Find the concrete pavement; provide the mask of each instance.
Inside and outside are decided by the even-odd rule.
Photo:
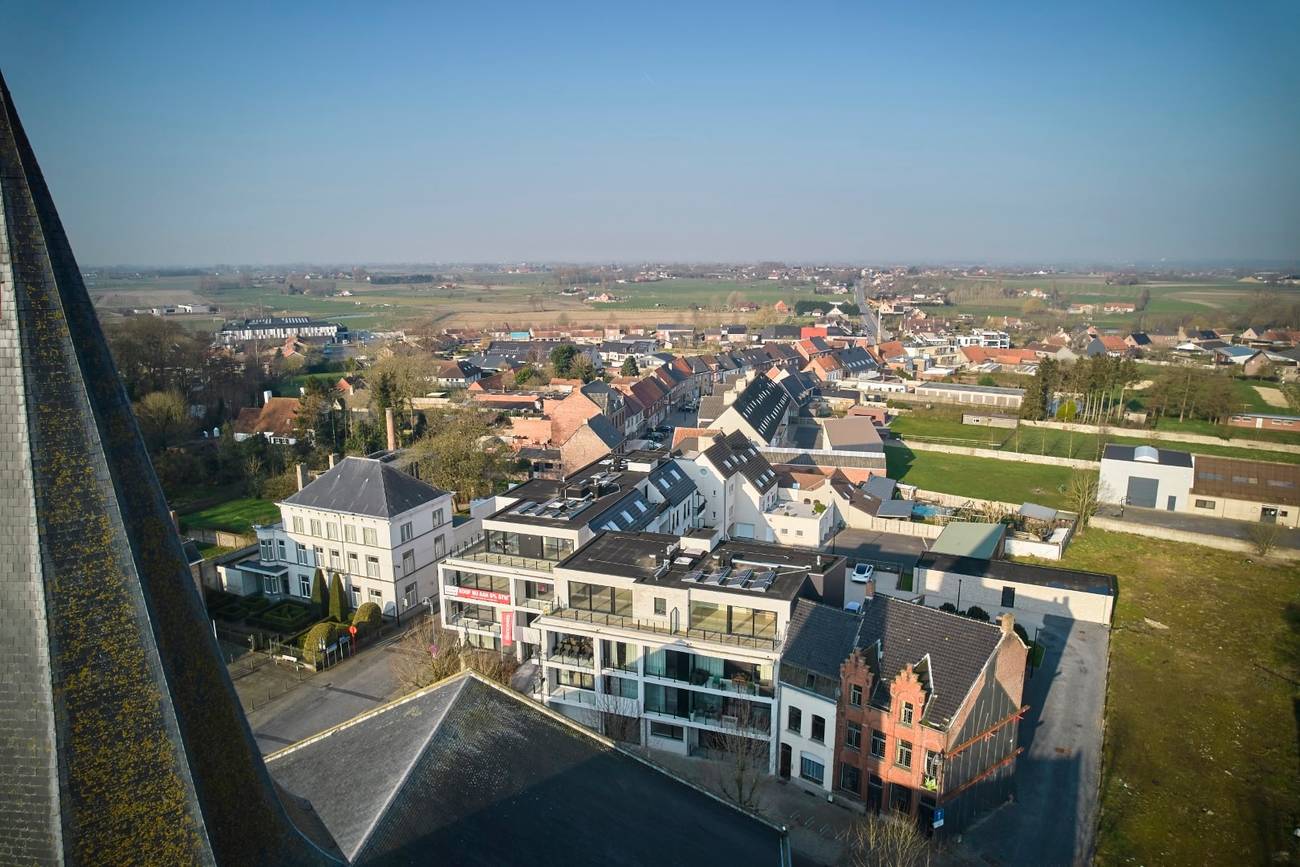
[[[1097,511],[1098,515],[1127,523],[1175,530],[1241,541],[1249,542],[1251,528],[1258,526],[1257,522],[1231,520],[1187,513],[1123,506],[1103,505]],[[1295,549],[1300,549],[1300,529],[1281,528],[1276,543],[1277,547]]]

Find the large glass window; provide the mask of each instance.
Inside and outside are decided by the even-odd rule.
[[[567,670],[557,670],[558,681],[561,686],[591,690],[595,689],[594,675],[588,673],[584,673]]]
[[[639,695],[637,681],[629,678],[606,676],[604,680],[604,691],[610,695],[630,699],[637,699]]]
[[[683,718],[689,717],[690,713],[689,694],[688,690],[648,683],[645,686],[645,711]]]
[[[448,573],[449,583],[454,586],[501,593],[509,593],[509,578],[502,576],[482,574],[478,573],[458,570],[454,570]]]
[[[635,673],[637,669],[638,656],[635,646],[627,643],[604,640],[602,644],[602,656],[605,667],[628,671]]]
[[[806,755],[801,756],[800,777],[820,785],[823,781],[824,777],[824,765],[813,758]]]
[[[571,608],[595,611],[630,617],[632,613],[632,591],[602,585],[588,584],[583,582],[569,581],[569,604]]]
[[[727,632],[727,622],[726,611],[716,604],[708,602],[692,601],[690,611],[690,624],[691,628],[699,629],[717,632]]]

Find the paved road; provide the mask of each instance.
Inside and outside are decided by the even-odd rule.
[[[861,281],[855,281],[855,295],[856,303],[861,313],[861,319],[865,334],[874,343],[879,343],[882,339],[877,326],[878,325],[876,316],[872,315],[871,309],[868,305],[866,300],[865,289]]]
[[[248,713],[248,718],[257,742],[264,753],[274,752],[376,707],[396,697],[399,688],[390,663],[395,652],[392,638],[380,646],[371,648],[329,670],[317,674],[290,692]]]
[[[1044,664],[1026,683],[1025,703],[1031,706],[1019,733],[1024,752],[1017,763],[1015,803],[999,808],[965,834],[962,848],[988,864],[1054,867],[1091,863],[1098,812],[1103,710],[1107,675],[1109,630],[1098,624],[1058,622],[1038,636],[1046,648]]]

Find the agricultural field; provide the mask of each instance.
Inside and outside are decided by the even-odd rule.
[[[1297,761],[1296,683],[1300,681],[1300,565],[1258,561],[1241,554],[1090,529],[1075,538],[1060,566],[1117,574],[1120,584],[1112,632],[1096,864],[1245,864],[1290,863],[1295,851],[1291,836],[1300,799],[1300,768]]]
[[[905,447],[888,447],[886,451],[887,473],[890,478],[927,490],[1012,503],[1032,502],[1060,509],[1068,508],[1066,492],[1073,470],[1067,467],[1028,463],[1016,463],[989,458],[982,458],[933,452],[915,452]]]
[[[1153,444],[1159,447],[1215,456],[1286,463],[1300,463],[1300,448],[1293,452],[1256,450],[1215,444],[1183,443],[1163,440],[1157,441],[1141,436],[1141,432],[1114,428],[1104,434],[1072,432],[1048,428],[1022,427],[1015,430],[962,424],[959,416],[914,412],[896,417],[890,424],[890,429],[905,439],[947,445],[1008,451],[1087,460],[1099,460],[1102,448],[1108,443],[1131,445]]]

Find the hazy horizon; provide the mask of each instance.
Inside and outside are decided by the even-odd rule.
[[[1300,261],[1300,53],[1300,6],[1278,0],[1240,8],[1203,3],[1091,4],[1084,6],[847,4],[617,7],[492,4],[431,10],[422,5],[277,9],[230,4],[205,11],[153,3],[122,11],[49,2],[11,10],[2,39],[5,75],[80,259],[88,267],[202,267],[193,263],[575,263],[868,263],[1175,267],[1284,266]]]

